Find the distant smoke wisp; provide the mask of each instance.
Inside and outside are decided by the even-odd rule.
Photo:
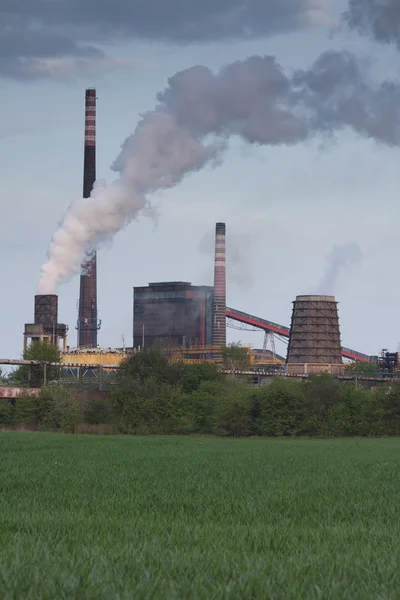
[[[353,243],[339,246],[334,246],[331,252],[327,257],[327,267],[318,287],[317,294],[324,295],[335,295],[337,286],[341,276],[349,267],[355,267],[361,265],[363,258],[363,254],[359,246]]]
[[[400,85],[389,81],[376,86],[370,83],[354,57],[348,53],[330,52],[324,54],[307,70],[298,71],[289,77],[272,56],[255,56],[227,65],[215,74],[206,67],[196,66],[178,73],[169,79],[167,88],[158,95],[156,107],[144,115],[132,135],[127,138],[112,168],[119,176],[113,184],[97,183],[90,199],[80,199],[71,204],[51,242],[47,263],[42,266],[39,293],[55,293],[57,287],[77,273],[88,252],[110,240],[148,205],[148,195],[177,185],[187,174],[199,170],[208,164],[216,165],[221,161],[225,145],[230,136],[239,135],[249,143],[261,145],[293,145],[319,134],[333,133],[345,127],[351,127],[361,135],[393,146],[400,143]]]
[[[251,241],[248,235],[229,231],[226,242],[226,276],[228,281],[237,285],[242,288],[250,288],[253,284],[253,276],[251,270]],[[215,247],[215,235],[211,232],[201,239],[199,245],[200,252],[210,257],[214,255]]]

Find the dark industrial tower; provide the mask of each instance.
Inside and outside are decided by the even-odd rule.
[[[82,267],[80,283],[79,309],[77,326],[78,334],[78,347],[97,348],[97,333],[100,326],[98,321],[97,308],[97,259],[95,250],[90,256],[88,260]],[[84,152],[83,193],[83,198],[89,198],[96,178],[96,89],[87,89],[85,97],[85,129]]]
[[[215,253],[214,274],[213,316],[213,324],[212,343],[216,346],[226,346],[226,245],[225,243],[226,229],[225,223],[216,223]]]
[[[209,286],[193,286],[188,282],[157,282],[145,287],[134,287],[133,343],[134,347],[148,347],[157,342],[164,341],[179,347],[202,346],[210,345],[212,340],[212,310],[213,288]]]
[[[65,324],[58,323],[58,296],[54,294],[52,295],[35,295],[34,308],[34,323],[29,324],[25,324],[24,337],[24,351],[28,346],[28,342],[41,342],[46,341],[58,347],[61,340],[65,351],[68,328]]]
[[[293,309],[287,359],[287,371],[291,374],[308,374],[327,371],[333,374],[341,374],[343,370],[339,322],[337,303],[333,296],[324,296],[298,296],[293,304]]]

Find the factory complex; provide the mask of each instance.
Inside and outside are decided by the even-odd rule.
[[[60,348],[64,363],[88,366],[116,367],[128,355],[150,347],[160,347],[167,351],[171,359],[192,362],[210,361],[222,364],[222,349],[227,343],[227,327],[231,326],[240,329],[262,330],[265,334],[264,345],[260,350],[249,347],[250,368],[261,368],[294,376],[301,376],[324,371],[336,376],[343,375],[346,361],[382,361],[394,371],[397,367],[397,353],[386,353],[383,360],[341,346],[338,306],[334,296],[310,295],[298,295],[294,301],[290,328],[226,306],[226,245],[229,241],[226,223],[215,223],[214,285],[197,285],[184,281],[150,282],[147,287],[133,287],[133,320],[132,343],[126,348],[99,348],[97,338],[101,325],[97,309],[97,252],[92,252],[83,266],[80,278],[79,310],[77,322],[77,345],[73,347],[67,343],[68,326],[59,322],[57,295],[35,295],[33,323],[26,323],[24,331],[24,349],[33,341],[46,340]],[[96,89],[87,89],[85,100],[85,127],[83,197],[89,198],[96,179]],[[288,342],[287,356],[279,356],[275,351],[274,338]]]

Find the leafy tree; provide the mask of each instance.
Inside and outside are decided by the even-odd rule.
[[[366,362],[356,361],[345,366],[345,374],[362,377],[374,377],[378,376],[378,370],[377,365],[371,362]]]
[[[123,387],[129,384],[131,378],[142,383],[149,379],[162,383],[181,386],[184,392],[189,393],[198,388],[202,381],[219,381],[222,376],[219,372],[217,365],[205,363],[195,364],[185,364],[182,362],[174,362],[170,363],[165,353],[157,348],[151,347],[128,357],[122,362],[118,374],[119,385]]]
[[[15,408],[13,404],[7,399],[0,399],[0,426],[13,426],[15,423]]]
[[[154,348],[146,348],[141,351],[127,357],[121,364],[118,373],[118,378],[122,386],[126,385],[127,381],[132,378],[142,383],[149,379],[162,383],[175,383],[177,378],[177,369],[175,365],[170,365],[167,357],[161,350]]]
[[[0,367],[0,383],[5,384],[8,382],[8,376],[4,369]]]
[[[176,372],[178,381],[184,393],[191,393],[198,389],[205,382],[216,382],[214,383],[222,382],[224,377],[219,371],[217,365],[209,363],[189,364],[183,364],[182,362]]]
[[[222,359],[224,368],[228,370],[232,370],[236,371],[245,370],[249,367],[250,363],[250,354],[248,348],[242,347],[240,343],[233,343],[222,348]]]
[[[48,362],[61,363],[61,354],[59,348],[47,341],[38,342],[34,342],[23,352],[23,359],[27,360]],[[23,386],[40,387],[44,384],[44,366],[34,365],[30,366],[22,365],[13,373],[13,380]],[[47,382],[59,380],[60,376],[60,367],[52,366],[46,366],[46,378]]]

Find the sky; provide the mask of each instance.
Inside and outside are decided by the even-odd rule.
[[[325,292],[334,294],[339,303],[342,345],[373,355],[386,347],[396,352],[400,337],[398,313],[400,286],[397,275],[400,246],[398,219],[400,116],[398,111],[400,12],[397,0],[224,0],[199,3],[157,0],[133,3],[129,0],[3,0],[0,24],[0,72],[3,106],[0,115],[0,158],[2,163],[0,238],[5,293],[0,295],[0,358],[18,358],[22,352],[24,323],[33,321],[33,302],[51,239],[69,207],[82,193],[84,101],[85,87],[97,88],[97,176],[112,183],[119,175],[109,169],[121,151],[121,145],[147,113],[165,98],[166,107],[197,140],[204,136],[198,123],[184,121],[182,105],[160,95],[174,74],[200,64],[216,73],[227,65],[254,56],[274,56],[291,83],[302,79],[301,95],[286,97],[287,106],[295,99],[313,124],[313,135],[300,135],[296,143],[260,142],[226,116],[233,101],[221,93],[218,113],[225,130],[205,132],[225,141],[217,162],[192,169],[173,186],[151,190],[146,196],[153,210],[139,211],[133,220],[98,250],[98,304],[101,327],[98,343],[105,347],[132,345],[132,288],[156,281],[180,280],[199,285],[213,285],[213,259],[210,243],[217,220],[226,222],[228,255],[227,306],[289,326],[293,301],[297,295]],[[319,55],[326,53],[354,53],[361,75],[350,60],[346,90],[355,78],[358,103],[338,103],[326,84],[322,104],[321,79],[316,80]],[[75,346],[79,279],[78,275],[59,286],[59,320],[69,325],[69,345]],[[228,329],[228,340],[262,346],[264,333]],[[275,116],[272,112],[257,122],[257,133],[266,129],[271,137]],[[204,98],[192,77],[184,94]],[[246,80],[235,91],[242,93]]]

